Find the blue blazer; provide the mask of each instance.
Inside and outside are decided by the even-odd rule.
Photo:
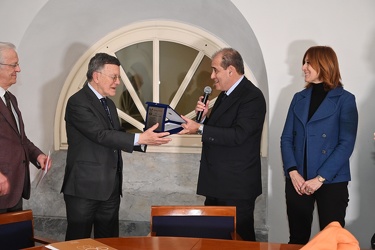
[[[351,180],[349,164],[349,159],[353,150],[356,138],[358,119],[358,114],[354,95],[345,90],[341,86],[329,91],[329,93],[308,122],[308,115],[311,97],[312,88],[309,88],[295,94],[291,103],[281,138],[281,148],[284,171],[287,178],[289,178],[288,169],[295,166],[300,174],[303,176],[304,157],[307,157],[307,179],[311,179],[319,175],[327,179],[324,183],[333,183],[349,181]]]

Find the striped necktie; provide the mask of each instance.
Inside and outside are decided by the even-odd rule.
[[[113,124],[114,126],[112,119],[109,108],[107,104],[107,102],[106,98],[101,98],[100,100],[105,110],[109,120],[110,120],[110,121],[113,127]]]

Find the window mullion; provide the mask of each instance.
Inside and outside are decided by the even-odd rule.
[[[155,102],[159,102],[160,100],[159,90],[160,88],[160,69],[159,65],[160,61],[160,49],[159,39],[154,39],[153,42],[153,101]]]
[[[120,69],[121,73],[121,77],[125,86],[133,100],[137,108],[144,120],[145,120],[146,114],[146,110],[141,101],[139,97],[129,79],[123,68],[121,67]]]
[[[170,103],[171,108],[175,108],[180,100],[190,82],[200,64],[203,59],[205,55],[201,50],[197,55],[195,59],[190,68],[186,74],[184,79],[177,91],[175,95]]]

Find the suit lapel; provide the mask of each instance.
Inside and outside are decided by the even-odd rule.
[[[3,115],[14,131],[19,135],[20,135],[17,125],[14,120],[8,109],[6,105],[2,100],[0,106],[0,111]],[[21,127],[22,121],[20,113],[20,112],[16,104],[16,101],[14,96],[9,92],[9,97],[10,95],[11,101],[13,106],[16,111],[20,125],[20,131],[22,131],[23,125]],[[22,133],[21,134],[22,136]]]
[[[307,122],[310,103],[311,98],[312,88],[309,88],[301,92],[302,98],[296,102],[295,106],[294,107],[294,112],[297,118],[298,119],[304,124],[308,123]]]
[[[322,119],[329,116],[333,114],[336,108],[336,103],[331,99],[340,94],[341,96],[343,89],[339,87],[328,92],[326,97],[319,106],[318,108],[309,121],[310,122]],[[296,116],[303,124],[307,123],[308,116],[310,105],[312,90],[312,88],[309,88],[301,92],[302,98],[295,103],[294,112]]]
[[[218,96],[212,109],[211,114],[213,114],[216,110],[221,102],[224,95],[224,92],[221,92]]]
[[[113,125],[114,128],[118,130],[120,128],[120,124],[119,119],[117,113],[117,109],[113,101],[109,98],[106,99],[108,99],[107,101],[111,116],[112,120],[114,124]]]
[[[242,92],[243,84],[247,84],[244,81],[245,77],[229,96],[221,103],[220,103],[222,98],[224,94],[222,91],[218,97],[217,102],[214,106],[209,119],[211,124],[212,123],[216,123],[216,122],[222,115],[224,113],[230,108],[230,106],[234,104],[239,99],[240,95]]]
[[[338,88],[333,89],[328,92],[326,97],[318,108],[314,114],[311,118],[310,121],[314,121],[326,118],[327,117],[332,115],[335,111],[337,106],[335,102],[331,99],[334,98],[334,97],[342,94],[343,89],[338,87]]]
[[[110,128],[113,129],[113,127],[100,100],[97,97],[94,92],[90,89],[88,85],[87,84],[84,86],[84,90],[86,94],[87,98],[90,102],[93,107],[101,114],[103,118],[107,123]],[[111,116],[113,117],[111,108],[110,107]]]
[[[11,94],[11,98],[13,105],[14,108],[16,112],[18,117],[19,129],[20,130],[19,132],[22,139],[25,135],[24,125],[22,117],[21,112],[18,107],[18,104],[16,98],[13,94]]]

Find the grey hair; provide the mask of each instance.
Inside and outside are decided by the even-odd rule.
[[[3,62],[2,53],[3,50],[11,49],[16,50],[16,46],[14,44],[7,42],[0,42],[0,62]]]

